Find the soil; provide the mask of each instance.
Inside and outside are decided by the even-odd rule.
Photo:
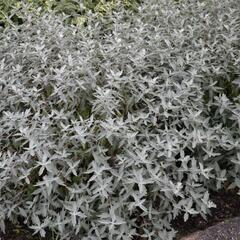
[[[205,221],[201,216],[190,217],[185,223],[182,216],[177,217],[172,224],[173,228],[178,231],[177,240],[186,235],[199,231],[206,229],[222,221],[236,217],[240,217],[240,195],[238,195],[236,190],[229,191],[223,191],[210,193],[210,197],[213,202],[218,206],[212,209],[211,213]],[[51,238],[49,235],[45,238],[41,238],[38,236],[32,236],[33,232],[24,226],[15,226],[7,221],[6,228],[6,234],[0,233],[0,240],[50,240]]]

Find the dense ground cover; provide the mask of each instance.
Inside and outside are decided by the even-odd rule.
[[[190,215],[206,215],[214,204],[209,197],[209,191],[221,189],[227,181],[230,188],[239,188],[240,158],[239,147],[240,125],[239,69],[240,53],[240,8],[239,1],[231,0],[216,1],[212,0],[165,1],[152,0],[143,2],[134,13],[119,3],[111,14],[103,15],[87,11],[85,27],[65,24],[64,17],[53,12],[45,13],[40,9],[33,11],[24,5],[17,13],[22,22],[18,25],[12,23],[1,31],[0,40],[0,220],[1,230],[5,230],[5,220],[15,221],[22,219],[32,229],[43,236],[50,230],[63,239],[72,238],[75,234],[80,239],[133,239],[139,237],[143,239],[173,239],[175,232],[171,225],[172,220],[182,213],[186,221]]]

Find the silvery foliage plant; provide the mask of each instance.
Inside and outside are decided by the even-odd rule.
[[[208,191],[222,189],[227,182],[230,188],[240,188],[240,164],[240,99],[239,95],[240,53],[240,0],[189,0],[176,2],[167,0],[149,0],[143,2],[135,13],[120,7],[114,12],[102,18],[89,12],[86,26],[77,27],[64,24],[62,17],[51,14],[38,16],[22,10],[23,24],[3,29],[0,36],[0,225],[3,232],[7,218],[14,223],[20,220],[43,237],[51,230],[59,239],[73,239],[90,240],[105,239],[114,240],[147,239],[172,240],[176,232],[171,225],[171,220],[183,214],[185,222],[192,214],[206,216],[214,205]]]

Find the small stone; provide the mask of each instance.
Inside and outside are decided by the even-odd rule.
[[[198,240],[199,238],[198,239],[199,235],[200,232],[196,232],[196,233],[191,234],[180,239],[181,240]]]

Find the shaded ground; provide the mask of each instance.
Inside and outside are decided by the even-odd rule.
[[[237,193],[237,191],[232,190],[230,191],[223,191],[216,193],[211,193],[211,200],[218,206],[214,209],[212,209],[212,214],[208,216],[207,222],[200,216],[190,217],[188,221],[184,222],[183,217],[181,216],[177,218],[177,219],[173,221],[173,226],[178,232],[177,239],[181,238],[181,237],[197,231],[202,230],[214,225],[219,222],[239,216],[240,218],[240,197]],[[23,226],[15,226],[8,222],[6,228],[6,234],[0,233],[0,240],[51,240],[50,235],[45,238],[41,238],[38,236],[32,236],[32,231]]]
[[[216,208],[212,208],[211,213],[212,214],[207,217],[207,221],[205,220],[200,216],[190,217],[188,221],[184,222],[183,217],[183,216],[178,217],[177,219],[173,221],[173,226],[178,232],[177,238],[179,239],[181,237],[200,230],[203,230],[209,227],[214,225],[219,222],[239,216],[240,216],[240,195],[237,195],[237,191],[233,190],[229,191],[223,191],[216,193],[211,193],[210,196],[211,200],[218,206]]]
[[[11,223],[7,222],[6,227],[6,234],[0,233],[0,240],[39,240],[41,239],[36,236],[32,236],[32,233],[28,230],[23,227],[19,226],[13,226]]]
[[[51,240],[51,237],[47,236],[44,238],[42,238],[38,235],[33,235],[33,231],[24,226],[13,225],[12,223],[8,222],[6,222],[6,234],[4,234],[0,232],[0,240]]]

